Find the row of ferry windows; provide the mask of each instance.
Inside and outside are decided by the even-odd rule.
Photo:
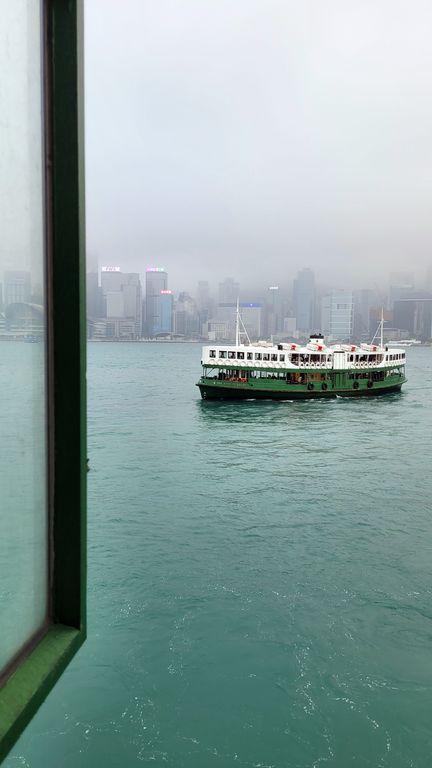
[[[210,350],[209,354],[210,358],[215,358],[218,356],[219,359],[236,359],[243,360],[245,359],[250,361],[254,360],[260,361],[285,362],[285,354],[267,353],[257,353],[238,351],[228,351],[220,350],[217,356],[216,354],[216,350]]]
[[[260,361],[285,362],[285,354],[267,353],[257,353],[238,351],[228,351],[220,350],[218,354],[215,350],[210,350],[209,354],[210,358],[229,359],[233,359],[253,361]],[[349,362],[377,361],[377,357],[364,355],[360,356],[351,354],[349,357]],[[399,360],[404,358],[404,354],[389,354],[386,359],[393,360]],[[310,355],[310,361],[321,361],[321,355]],[[301,354],[300,358],[302,361],[308,359]],[[293,362],[298,362],[294,359],[299,355],[292,355]]]

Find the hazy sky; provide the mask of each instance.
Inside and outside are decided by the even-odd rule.
[[[143,272],[146,265],[166,266],[172,288],[194,287],[198,278],[218,279],[230,274],[244,285],[286,283],[300,266],[312,266],[320,279],[345,285],[355,278],[363,285],[381,282],[390,271],[409,266],[421,276],[432,263],[432,3],[428,0],[148,0],[86,0],[86,60],[87,210],[88,252],[102,264],[119,264],[125,269]]]

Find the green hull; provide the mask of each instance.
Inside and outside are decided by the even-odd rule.
[[[405,380],[398,377],[389,377],[386,381],[374,382],[360,381],[358,388],[354,388],[353,383],[349,382],[346,386],[339,386],[329,383],[325,389],[319,384],[312,389],[308,388],[307,385],[292,385],[282,382],[250,383],[242,384],[234,382],[226,382],[203,377],[197,384],[203,399],[210,400],[236,400],[259,399],[286,400],[326,398],[375,396],[399,392]]]

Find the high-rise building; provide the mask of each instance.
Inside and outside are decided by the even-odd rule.
[[[281,294],[279,286],[273,285],[268,288],[265,305],[265,320],[264,335],[268,338],[278,333],[283,331],[283,314]]]
[[[171,334],[173,329],[173,292],[169,289],[163,289],[160,293],[160,319],[161,333]]]
[[[119,266],[102,266],[101,271],[101,286],[104,297],[108,291],[120,291],[123,283],[124,276]]]
[[[200,312],[209,308],[210,295],[209,290],[209,285],[208,281],[204,280],[200,280],[198,283],[197,293],[197,297],[196,302],[198,311]]]
[[[30,272],[26,271],[6,271],[4,275],[4,308],[13,303],[28,303],[30,300],[31,291],[30,282]]]
[[[102,317],[103,313],[101,299],[101,290],[98,283],[98,276],[97,272],[92,272],[87,274],[86,279],[86,305],[87,317],[91,319]]]
[[[359,342],[368,340],[371,335],[371,309],[376,303],[377,298],[374,290],[366,289],[359,289],[354,292],[354,304],[353,333],[354,339]]]
[[[392,272],[389,277],[389,294],[388,303],[389,309],[392,309],[395,302],[403,298],[409,298],[414,289],[414,274],[411,272]]]
[[[125,317],[135,320],[135,330],[136,336],[141,336],[142,332],[142,291],[139,273],[125,273],[121,289],[124,297],[124,313]]]
[[[161,301],[161,291],[167,290],[168,286],[168,275],[164,268],[154,267],[148,267],[146,270],[146,311],[145,332],[148,336],[152,337],[162,332]]]
[[[301,331],[308,332],[312,330],[314,325],[315,289],[315,278],[312,270],[306,268],[299,271],[293,285],[293,296],[294,312],[296,319],[297,328]]]
[[[196,304],[193,298],[187,292],[181,292],[175,304],[173,318],[173,324],[174,332],[187,338],[197,337],[201,332]]]
[[[422,341],[430,341],[432,337],[432,294],[423,294],[414,299],[402,299],[395,302],[393,313],[393,326],[407,334],[409,338],[415,338]]]
[[[323,297],[321,307],[321,330],[333,340],[344,341],[349,341],[353,334],[353,310],[354,304],[352,291],[336,290],[329,295]]]
[[[214,301],[210,298],[209,283],[205,280],[200,280],[198,283],[196,303],[199,319],[199,327],[200,335],[203,331],[203,327],[205,328],[209,319],[214,312]]]
[[[251,341],[255,341],[259,340],[261,336],[262,314],[262,304],[255,302],[249,302],[251,303],[242,302],[240,305],[240,315],[246,331]]]
[[[232,278],[229,277],[219,284],[219,305],[228,304],[235,304],[239,295],[240,287],[239,283]]]
[[[101,273],[101,292],[104,306],[101,313],[97,315],[117,322],[110,324],[116,334],[137,337],[141,336],[142,330],[142,291],[139,273],[123,273],[119,267],[104,266]]]

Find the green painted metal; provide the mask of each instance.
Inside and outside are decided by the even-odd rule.
[[[86,378],[85,257],[83,123],[83,0],[44,0],[45,23],[44,50],[45,55],[46,141],[46,220],[48,321],[47,325],[48,371],[48,414],[50,527],[51,531],[50,562],[50,615],[46,632],[36,644],[34,640],[23,651],[0,690],[0,761],[5,757],[84,640],[86,631]]]
[[[82,643],[82,633],[77,630],[60,625],[53,625],[36,647],[9,678],[0,692],[0,762],[5,757],[65,668]]]
[[[55,567],[53,611],[53,620],[78,628],[82,628],[82,617],[85,613],[85,560],[77,555],[85,546],[86,463],[86,392],[85,385],[86,351],[84,215],[84,191],[82,107],[83,97],[80,68],[82,37],[82,3],[52,0],[50,20],[52,104],[52,212],[53,230],[52,253],[52,287],[54,367],[54,434],[55,464],[53,541],[55,554]]]
[[[243,380],[230,380],[206,375],[206,370],[197,385],[200,389],[203,399],[230,399],[253,398],[286,399],[330,398],[338,396],[358,397],[375,395],[398,391],[406,380],[404,374],[390,374],[380,381],[374,379],[379,369],[342,370],[318,369],[303,369],[299,372],[305,379],[300,383],[292,383],[286,380],[286,374],[297,373],[297,371],[284,371],[274,368],[264,369],[268,377],[256,378],[249,376],[255,370],[262,373],[262,369],[242,368],[236,365],[235,370],[239,372]],[[205,369],[218,369],[223,371],[223,367],[205,365]],[[389,369],[381,369],[384,373],[388,372]]]

